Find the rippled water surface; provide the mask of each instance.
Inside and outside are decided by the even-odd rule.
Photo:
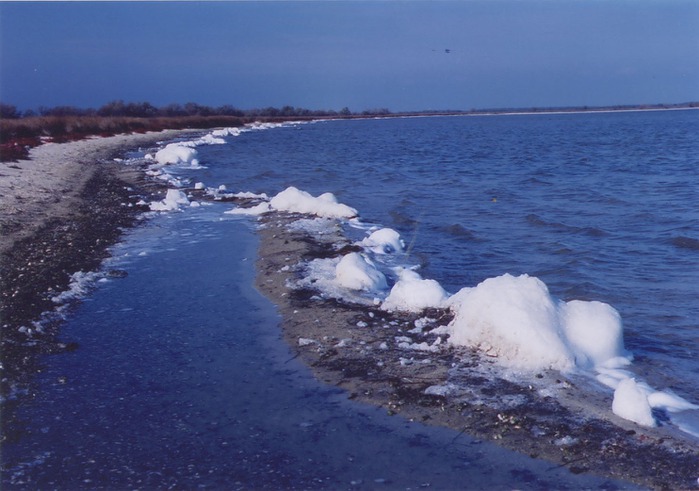
[[[598,300],[612,304],[623,315],[627,347],[637,356],[635,366],[651,384],[671,389],[699,401],[699,113],[694,111],[612,113],[420,118],[323,122],[244,134],[227,144],[199,148],[200,160],[209,168],[192,175],[210,185],[226,184],[229,189],[276,193],[290,184],[316,194],[331,191],[343,202],[358,209],[364,219],[397,229],[412,246],[411,252],[424,263],[424,275],[436,279],[451,292],[503,273],[536,275],[546,283],[553,295],[563,299]]]
[[[128,270],[128,277],[104,282],[62,327],[62,337],[79,345],[76,351],[48,358],[23,412],[21,440],[5,445],[3,483],[26,489],[59,487],[96,489],[163,488],[405,488],[423,484],[450,490],[456,477],[481,488],[562,488],[557,479],[588,479],[560,474],[565,471],[470,440],[456,447],[453,433],[409,424],[373,409],[352,405],[333,389],[317,384],[281,340],[272,306],[251,289],[256,241],[247,219],[223,214],[231,205],[217,204],[161,215],[130,233],[113,266]],[[654,388],[674,390],[695,403],[699,397],[699,111],[421,118],[319,122],[228,137],[228,144],[197,147],[203,169],[179,171],[182,177],[235,191],[277,193],[291,184],[316,195],[328,191],[359,211],[364,221],[396,228],[410,245],[410,255],[423,265],[422,275],[437,280],[450,292],[505,273],[538,275],[559,299],[601,300],[618,308],[624,320],[626,346],[637,356],[633,366]],[[571,487],[600,487],[600,482],[567,481]]]

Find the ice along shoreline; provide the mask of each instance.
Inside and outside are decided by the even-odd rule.
[[[608,426],[595,427],[587,422],[583,425],[576,415],[566,421],[567,409],[549,405],[538,408],[551,419],[536,420],[528,411],[541,402],[528,400],[527,388],[516,386],[505,380],[489,380],[478,373],[462,373],[462,378],[482,394],[493,398],[492,404],[474,408],[451,400],[447,394],[424,394],[426,388],[443,384],[454,363],[461,363],[460,368],[468,369],[479,362],[474,353],[445,351],[445,365],[421,363],[401,363],[404,353],[390,349],[386,355],[393,363],[385,363],[377,375],[376,360],[361,348],[382,335],[393,342],[393,335],[374,330],[375,319],[412,329],[418,316],[387,318],[385,312],[354,308],[331,300],[323,307],[306,292],[289,293],[283,276],[294,272],[286,266],[294,263],[293,258],[333,257],[339,252],[326,241],[315,242],[314,235],[296,237],[300,231],[285,231],[282,225],[269,236],[264,234],[275,227],[261,229],[260,273],[259,288],[267,294],[266,287],[280,289],[269,294],[284,316],[284,331],[291,346],[298,346],[300,355],[314,370],[320,379],[347,389],[351,397],[366,401],[408,418],[451,427],[485,439],[493,439],[528,455],[546,458],[577,472],[587,472],[625,478],[642,484],[660,488],[668,484],[667,476],[675,476],[676,487],[690,487],[695,478],[687,465],[687,449],[674,437],[631,428],[610,432]],[[525,413],[517,414],[511,407],[498,405],[504,396],[508,399],[524,400]],[[300,217],[274,213],[264,220],[293,221]],[[600,442],[587,437],[587,433],[604,433],[608,438]],[[263,266],[264,262],[278,260],[277,269]],[[602,461],[585,452],[592,452],[599,457],[600,447],[605,450]],[[575,431],[585,433],[585,440],[576,440]],[[317,324],[324,327],[322,332],[313,331]],[[361,339],[368,332],[373,332],[368,339]],[[393,366],[400,367],[399,371],[391,372]],[[434,312],[436,319],[444,313]],[[636,440],[646,443],[638,447]],[[656,478],[664,474],[662,483]],[[561,380],[563,386],[572,382]],[[190,193],[197,190],[182,188]],[[352,330],[351,337],[344,333]]]
[[[643,428],[617,417],[613,423],[598,410],[604,406],[603,396],[586,384],[585,378],[572,378],[553,371],[543,373],[529,385],[523,385],[497,376],[497,371],[489,371],[487,359],[474,350],[455,347],[443,348],[438,351],[422,352],[400,347],[394,340],[397,334],[407,343],[434,343],[434,337],[427,334],[430,330],[449,322],[451,314],[445,310],[430,310],[417,313],[393,312],[320,297],[311,289],[289,289],[300,278],[294,265],[315,259],[336,257],[347,253],[354,247],[340,232],[317,235],[289,225],[305,216],[273,213],[261,218],[257,287],[277,305],[282,317],[282,329],[289,344],[323,382],[343,388],[350,398],[384,408],[390,414],[431,425],[445,426],[457,431],[455,442],[462,433],[490,441],[532,457],[550,461],[553,467],[568,467],[572,472],[606,476],[657,489],[688,489],[696,486],[696,464],[699,454],[691,441],[669,428]],[[543,387],[551,387],[556,397],[540,397],[537,392]],[[457,383],[462,391],[452,393],[435,389]],[[580,391],[593,399],[580,399]],[[331,224],[327,230],[340,228]]]

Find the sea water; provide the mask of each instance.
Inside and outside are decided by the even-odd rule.
[[[225,185],[230,191],[278,192],[291,185],[315,194],[333,192],[340,201],[358,209],[363,220],[396,229],[409,245],[410,253],[422,264],[421,275],[435,279],[450,293],[502,274],[527,274],[540,278],[556,298],[603,301],[618,310],[624,323],[625,344],[634,356],[634,370],[656,388],[669,389],[690,400],[699,401],[699,133],[699,111],[666,111],[405,118],[319,122],[246,133],[223,145],[199,146],[199,160],[207,169],[180,172],[181,176],[212,185]]]
[[[589,114],[555,114],[414,118],[317,122],[227,136],[223,144],[197,146],[198,165],[171,165],[167,171],[192,188],[197,181],[213,187],[273,195],[292,185],[317,195],[328,191],[359,211],[362,221],[399,230],[423,277],[436,279],[450,293],[506,273],[540,277],[558,299],[602,300],[620,311],[625,327],[625,345],[634,355],[634,369],[655,388],[672,391],[692,402],[699,402],[699,363],[696,359],[699,310],[699,112],[692,111]],[[50,358],[37,382],[35,401],[23,410],[28,432],[17,446],[4,445],[5,483],[49,486],[67,482],[76,487],[110,486],[273,487],[282,483],[309,488],[351,484],[360,487],[421,480],[447,486],[455,468],[463,476],[473,464],[501,467],[513,457],[493,454],[478,443],[476,453],[451,448],[452,435],[440,435],[388,421],[370,410],[347,406],[340,394],[315,384],[280,343],[276,319],[262,299],[241,285],[252,283],[255,242],[247,226],[255,221],[224,214],[232,205],[216,204],[159,213],[115,250],[114,267],[126,269],[129,277],[105,281],[67,322],[62,331],[66,340],[80,343],[77,351]],[[512,473],[482,486],[551,487],[551,483],[520,481],[516,462]],[[363,448],[383,448],[380,458],[358,451]],[[342,443],[341,455],[328,456]]]

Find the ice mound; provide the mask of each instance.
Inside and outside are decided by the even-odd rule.
[[[610,360],[629,357],[623,347],[623,333],[619,314],[609,305],[598,302],[573,301],[568,303],[556,300],[550,294],[545,284],[537,278],[524,275],[516,277],[507,274],[494,278],[489,278],[473,288],[464,288],[450,299],[448,303],[456,315],[451,324],[451,342],[458,345],[478,347],[495,357],[503,364],[517,369],[532,370],[554,369],[567,371],[577,368],[588,369],[603,365]]]
[[[179,209],[180,205],[189,205],[190,202],[185,193],[180,190],[174,189],[169,189],[164,200],[150,203],[150,207],[151,211],[173,211]]]
[[[437,281],[429,279],[423,279],[419,274],[412,270],[404,268],[397,268],[398,279],[380,308],[389,311],[396,310],[414,312],[419,312],[428,308],[441,308],[449,296]]]
[[[617,360],[622,364],[628,363],[628,356],[623,345],[623,328],[619,313],[608,304],[596,301],[585,301],[573,300],[561,305],[562,322],[575,359],[576,366],[586,369],[619,365],[615,360],[620,356],[624,360]]]
[[[155,153],[154,159],[161,165],[183,164],[188,164],[194,166],[198,166],[197,152],[194,148],[177,143],[172,143],[167,145]]]
[[[344,256],[339,262],[336,267],[336,281],[343,287],[354,290],[372,291],[383,290],[388,287],[385,275],[378,270],[375,265],[358,253],[354,252]]]
[[[648,401],[648,396],[645,389],[631,377],[620,382],[614,393],[614,397],[612,405],[612,410],[614,414],[643,426],[649,427],[653,427],[657,426],[657,422],[653,416],[651,407]]]
[[[377,254],[388,254],[396,252],[403,252],[405,245],[398,232],[389,228],[383,228],[373,232],[370,236],[364,239],[359,244]]]
[[[325,193],[317,197],[291,186],[273,197],[270,201],[270,205],[274,210],[314,215],[327,218],[351,218],[357,216],[357,210],[346,205],[339,203],[332,193]]]

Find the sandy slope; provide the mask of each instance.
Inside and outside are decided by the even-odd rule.
[[[173,130],[168,131],[122,135],[87,139],[66,143],[48,143],[31,149],[29,160],[0,163],[0,254],[6,253],[16,241],[30,236],[50,218],[66,218],[71,216],[78,203],[79,195],[86,184],[96,171],[100,162],[116,157],[122,152],[129,149],[152,145],[158,141],[171,138],[184,132]]]

